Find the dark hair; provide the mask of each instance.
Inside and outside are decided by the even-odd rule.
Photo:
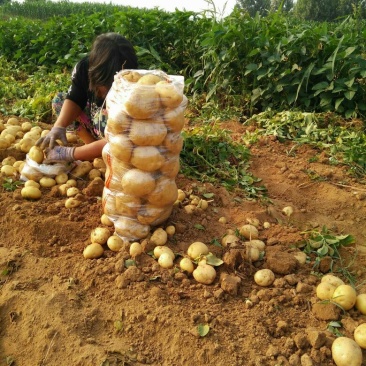
[[[116,33],[106,33],[97,36],[93,43],[89,56],[89,67],[88,71],[89,79],[89,87],[93,92],[99,86],[105,86],[110,88],[113,82],[115,74],[123,69],[136,69],[138,66],[137,57],[134,49],[131,43],[124,37]]]

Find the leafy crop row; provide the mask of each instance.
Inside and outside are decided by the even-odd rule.
[[[74,12],[61,18],[51,17],[41,20],[9,16],[12,4],[3,9],[3,18],[0,22],[0,56],[31,74],[37,72],[39,66],[51,71],[70,69],[88,50],[95,35],[112,30],[125,35],[135,46],[139,56],[141,69],[162,69],[169,73],[184,74],[186,82],[186,92],[202,109],[206,105],[219,109],[231,109],[247,116],[267,110],[286,110],[295,108],[311,112],[334,111],[348,118],[365,115],[366,74],[365,43],[366,29],[365,24],[350,17],[339,24],[300,22],[276,13],[264,18],[259,16],[252,18],[236,9],[229,17],[221,19],[191,12],[179,12],[169,13],[158,10],[110,7],[106,6],[89,15],[80,7],[81,14],[75,11],[75,3],[62,2],[66,10],[69,3]]]

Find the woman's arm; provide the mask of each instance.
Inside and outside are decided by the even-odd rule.
[[[83,161],[87,160],[88,161],[92,161],[96,158],[98,158],[102,156],[102,151],[107,142],[105,139],[103,139],[78,147],[76,147],[74,151],[74,159]]]

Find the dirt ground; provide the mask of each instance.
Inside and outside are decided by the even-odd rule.
[[[332,304],[319,304],[314,291],[320,280],[313,256],[303,265],[294,258],[302,250],[296,247],[304,238],[303,231],[313,228],[319,231],[323,225],[337,234],[351,234],[356,240],[356,245],[342,250],[343,266],[335,265],[334,271],[344,268],[356,275],[357,293],[365,292],[366,192],[364,181],[354,179],[344,167],[328,165],[327,156],[308,146],[293,148],[292,143],[280,143],[275,138],[265,137],[251,147],[251,172],[267,188],[269,202],[248,201],[222,188],[190,180],[178,174],[176,181],[179,189],[202,197],[206,193],[213,193],[208,209],[198,214],[187,214],[182,205],[175,206],[169,220],[161,226],[175,225],[177,233],[166,243],[176,253],[184,255],[189,245],[195,241],[203,241],[217,257],[223,258],[228,249],[211,243],[222,238],[230,228],[234,230],[254,219],[259,219],[259,237],[266,245],[264,257],[256,262],[236,258],[217,267],[217,277],[212,285],[200,284],[179,269],[177,257],[175,269],[162,269],[147,252],[136,258],[136,266],[125,268],[124,262],[129,259],[128,251],[113,252],[107,248],[101,258],[89,261],[83,257],[83,250],[90,241],[90,231],[101,225],[100,220],[102,214],[100,193],[88,194],[80,207],[67,209],[64,197],[57,196],[54,189],[42,188],[42,198],[36,201],[22,200],[19,188],[11,193],[0,187],[0,365],[32,366],[49,365],[65,366],[152,365],[156,366],[205,365],[228,366],[333,365],[330,347],[336,335],[327,328],[331,321],[341,321],[342,327],[338,329],[343,335],[353,338],[354,327],[366,321],[366,317],[354,309],[344,312]],[[254,281],[254,273],[260,268],[271,268],[277,277],[270,287],[260,287]],[[224,125],[237,138],[246,130],[241,124],[231,122]],[[0,150],[1,160],[12,154],[18,160],[25,158],[25,154],[13,149]],[[293,206],[294,212],[290,219],[281,212],[284,206]],[[83,189],[91,182],[79,179],[79,188]],[[329,262],[324,261],[321,270],[326,273],[329,269]],[[218,222],[221,217],[227,217],[227,224]],[[270,223],[270,227],[264,228],[264,222]],[[209,332],[203,336],[201,329]]]

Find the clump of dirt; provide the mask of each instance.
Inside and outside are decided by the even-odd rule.
[[[130,258],[127,248],[117,253],[106,249],[102,257],[95,260],[85,260],[81,252],[90,241],[90,231],[99,226],[102,213],[100,190],[90,190],[79,207],[69,209],[64,206],[65,199],[42,187],[41,200],[29,201],[22,199],[19,187],[13,192],[0,189],[0,220],[1,228],[0,251],[1,280],[0,326],[1,342],[0,355],[1,365],[71,365],[77,366],[104,365],[235,365],[239,366],[290,365],[333,365],[330,347],[336,336],[328,327],[330,321],[339,321],[342,326],[338,331],[352,339],[355,327],[366,320],[356,309],[344,312],[332,304],[319,304],[314,288],[320,281],[319,275],[332,269],[347,282],[346,273],[355,275],[358,293],[366,292],[364,280],[366,201],[366,186],[350,175],[344,167],[327,165],[327,159],[316,150],[306,145],[294,147],[291,143],[280,143],[274,138],[264,138],[251,147],[251,172],[268,190],[268,202],[248,201],[223,188],[191,180],[179,174],[176,180],[178,188],[201,197],[206,193],[213,194],[207,209],[188,215],[182,204],[174,206],[171,216],[163,226],[174,225],[177,231],[167,244],[177,255],[176,264],[192,242],[199,241],[206,243],[214,255],[222,259],[230,249],[219,245],[223,236],[254,220],[258,220],[259,239],[266,244],[264,256],[254,262],[239,251],[226,258],[225,263],[217,267],[217,277],[212,285],[201,285],[176,265],[173,269],[162,269],[147,251],[136,258],[136,266],[125,267]],[[316,256],[311,256],[304,264],[295,257],[303,251],[299,247],[308,229],[320,230],[323,226],[335,232],[352,235],[357,243],[342,250],[342,261],[337,261],[331,269],[329,260],[322,268],[314,267]],[[253,280],[254,273],[261,268],[270,268],[276,275],[275,283],[268,287],[260,287]],[[224,125],[236,139],[246,128],[235,121]],[[0,151],[1,160],[12,154],[19,160],[26,155],[10,149]],[[284,206],[292,206],[295,212],[289,217],[282,213]],[[78,186],[82,191],[90,184],[87,180],[79,179]],[[227,223],[222,223],[221,217],[227,218]]]

